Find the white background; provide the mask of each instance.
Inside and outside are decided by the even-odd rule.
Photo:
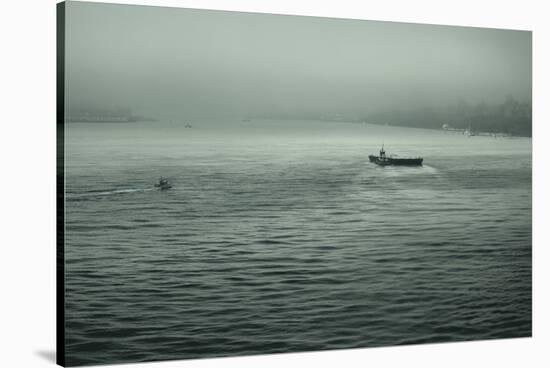
[[[55,0],[13,0],[2,2],[0,13],[0,127],[0,215],[0,367],[44,367],[53,365],[55,351]],[[533,338],[387,348],[363,349],[308,353],[126,365],[126,367],[300,367],[304,366],[389,367],[549,367],[549,278],[548,221],[544,218],[550,213],[548,192],[550,161],[549,153],[550,57],[550,13],[545,7],[545,1],[442,0],[328,1],[300,0],[176,0],[152,1],[119,1],[119,2],[302,15],[474,26],[533,30],[534,74],[533,203],[534,252],[534,313]]]

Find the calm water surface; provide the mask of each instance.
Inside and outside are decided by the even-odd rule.
[[[194,122],[191,129],[167,123],[105,124],[68,124],[66,130],[66,293],[67,364],[73,365],[188,358],[531,336],[531,140],[464,136],[448,132],[342,123],[286,121],[225,122]],[[383,141],[388,153],[424,156],[424,167],[379,167],[368,162],[367,154],[376,153]],[[167,192],[152,189],[160,175],[168,177],[175,187]]]

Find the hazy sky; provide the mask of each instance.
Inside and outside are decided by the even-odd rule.
[[[226,116],[237,117],[286,114],[310,114],[318,116],[325,114],[359,115],[395,106],[400,108],[454,104],[460,99],[475,103],[482,101],[489,103],[500,102],[509,94],[523,101],[531,99],[531,32],[352,20],[153,7],[74,2],[68,2],[66,16],[67,97],[70,106],[127,107],[138,113],[165,118],[205,118]]]

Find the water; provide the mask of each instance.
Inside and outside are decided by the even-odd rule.
[[[285,121],[223,122],[194,122],[192,130],[168,123],[104,124],[69,124],[66,131],[66,306],[67,364],[73,365],[173,359],[515,337],[531,336],[531,139],[522,138],[467,137],[449,132],[343,123]],[[376,152],[383,141],[388,153],[420,155],[426,160],[423,167],[380,167],[368,162],[367,155]],[[167,192],[152,189],[160,174],[169,178],[175,187]]]

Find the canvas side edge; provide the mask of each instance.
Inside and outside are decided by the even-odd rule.
[[[65,168],[64,146],[65,142],[65,47],[65,18],[66,2],[56,3],[56,148],[56,240],[56,363],[64,367],[66,363],[65,356],[65,248],[64,239],[65,241],[65,210],[64,206]]]

